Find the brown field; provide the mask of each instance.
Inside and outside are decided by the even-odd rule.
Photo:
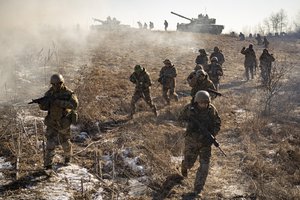
[[[48,87],[48,80],[53,72],[61,72],[66,80],[66,85],[75,91],[80,101],[79,113],[80,117],[79,124],[73,128],[74,138],[81,132],[88,132],[89,138],[83,142],[74,142],[74,163],[85,168],[101,180],[99,184],[104,188],[103,199],[184,199],[184,194],[192,191],[198,163],[194,166],[187,179],[181,180],[180,173],[180,160],[173,159],[182,157],[184,128],[176,120],[178,113],[190,100],[189,94],[190,88],[185,80],[195,66],[194,61],[200,48],[205,48],[210,54],[217,45],[225,55],[224,76],[221,81],[220,92],[227,96],[217,98],[213,103],[217,108],[222,120],[222,128],[217,138],[227,155],[225,158],[214,146],[210,171],[203,194],[203,199],[299,199],[300,195],[300,130],[299,103],[300,41],[295,39],[277,38],[270,38],[270,51],[275,54],[276,61],[275,66],[286,68],[286,75],[281,79],[282,87],[275,95],[270,115],[262,115],[265,93],[260,85],[259,70],[254,81],[244,82],[243,55],[239,53],[242,47],[252,43],[256,44],[254,40],[239,41],[238,38],[225,35],[216,35],[170,32],[156,32],[133,30],[111,32],[107,31],[91,32],[87,35],[79,32],[66,35],[59,33],[48,33],[43,40],[28,39],[23,52],[18,53],[14,61],[8,57],[1,60],[4,69],[14,70],[2,70],[0,133],[1,142],[0,155],[15,166],[17,157],[20,157],[18,181],[15,180],[15,170],[3,171],[0,189],[0,199],[18,199],[25,194],[24,199],[43,199],[42,195],[31,191],[26,185],[30,183],[30,177],[39,176],[34,172],[42,169],[42,151],[40,146],[43,136],[44,128],[42,120],[46,113],[39,110],[37,105],[27,105],[30,99],[42,96]],[[159,110],[159,115],[156,119],[144,101],[138,103],[137,112],[132,120],[128,120],[129,107],[134,85],[130,83],[129,78],[135,64],[141,64],[150,74],[153,84],[151,90],[153,99]],[[171,106],[164,106],[160,86],[157,81],[162,62],[166,58],[170,59],[177,69],[178,73],[176,90],[180,97],[179,102],[171,102]],[[132,157],[138,157],[138,163],[145,168],[145,172],[136,171],[125,165],[122,156],[127,149]],[[145,186],[140,188],[140,194],[133,194],[129,181],[135,179]],[[73,199],[92,199],[93,190],[85,193],[74,193]],[[112,156],[113,168],[105,167],[104,156]],[[254,45],[258,57],[262,53],[263,47]],[[96,158],[100,158],[103,168],[97,169]]]

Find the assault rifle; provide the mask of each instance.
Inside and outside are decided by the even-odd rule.
[[[65,95],[55,96],[44,96],[40,98],[36,99],[32,99],[32,101],[27,104],[31,104],[36,103],[39,104],[45,104],[53,102],[56,99],[63,100],[67,100],[71,97],[70,96],[69,94],[63,94]]]
[[[227,97],[225,96],[221,93],[215,90],[208,88],[207,91],[212,93],[216,95],[217,96],[218,96]]]
[[[47,102],[50,102],[54,100],[54,97],[46,96],[36,99],[32,99],[32,101],[27,104],[31,104],[36,103],[39,104],[43,104]]]
[[[227,156],[224,151],[220,148],[220,144],[218,143],[216,139],[207,129],[208,128],[205,128],[203,124],[201,124],[198,120],[193,117],[190,117],[191,120],[198,125],[199,130],[208,140],[210,142],[213,144],[214,144],[214,146],[218,148],[225,157]]]

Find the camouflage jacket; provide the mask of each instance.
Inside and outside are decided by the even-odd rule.
[[[175,81],[176,75],[177,77],[177,71],[173,64],[172,66],[165,66],[161,68],[159,77],[159,81],[162,85],[166,85],[172,83],[176,82]]]
[[[129,80],[136,85],[136,89],[143,90],[143,89],[147,89],[152,85],[150,77],[147,71],[144,69],[141,73],[137,74],[139,73],[134,72],[131,74]]]
[[[210,59],[213,57],[217,57],[218,61],[218,64],[222,65],[225,61],[224,55],[220,52],[218,51],[219,52],[214,52],[210,55]]]
[[[209,78],[213,81],[221,79],[220,78],[220,76],[223,76],[223,72],[222,67],[218,64],[210,64],[207,66]]]
[[[208,63],[208,59],[207,55],[199,54],[201,55],[198,55],[195,61],[196,64],[200,64],[204,66],[205,67]]]
[[[196,77],[196,73],[194,71],[188,76],[187,80],[190,86],[192,87],[191,92],[191,96],[194,97],[196,93],[200,90],[205,90],[206,92],[208,88],[209,89],[216,90],[216,89],[213,83],[209,78],[206,74],[206,76],[204,80],[200,80],[200,79]]]
[[[48,111],[48,114],[45,119],[45,124],[52,127],[57,129],[61,129],[68,128],[72,121],[71,116],[76,110],[78,106],[78,101],[77,96],[74,94],[75,93],[66,87],[64,85],[63,87],[60,91],[55,92],[52,87],[46,92],[44,96],[52,100],[50,100],[41,104],[39,104],[40,109],[45,110],[43,111]]]
[[[266,53],[263,52],[260,57],[259,60],[260,60],[260,64],[261,68],[263,66],[271,67],[272,62],[276,61],[275,60],[275,59],[272,54]]]
[[[255,51],[252,49],[248,49],[250,48],[244,49],[244,47],[241,51],[242,54],[245,55],[245,59],[244,64],[246,66],[257,66],[257,63]]]
[[[210,103],[207,109],[205,109],[201,110],[197,108],[198,107],[191,104],[187,104],[181,112],[178,119],[179,121],[183,121],[187,122],[187,126],[186,131],[188,136],[196,137],[199,135],[201,135],[199,124],[196,123],[191,120],[191,118],[195,119],[205,128],[213,135],[216,136],[220,130],[221,126],[221,120],[218,114],[218,112],[216,108],[211,104]]]

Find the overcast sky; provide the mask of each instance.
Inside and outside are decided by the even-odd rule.
[[[237,0],[216,0],[212,1],[206,0],[129,0],[0,0],[0,25],[2,29],[8,27],[17,26],[25,26],[29,27],[37,25],[51,23],[51,24],[64,26],[67,24],[71,25],[80,24],[81,27],[87,28],[94,23],[92,17],[105,20],[107,16],[116,17],[123,24],[127,24],[131,26],[137,27],[137,21],[149,23],[149,21],[154,22],[155,29],[163,29],[163,21],[166,19],[169,23],[169,28],[175,31],[177,22],[184,23],[188,23],[188,21],[171,14],[171,11],[175,12],[190,18],[196,18],[200,13],[207,14],[211,17],[216,19],[217,24],[225,25],[224,32],[237,31],[250,31],[256,28],[258,24],[263,22],[263,20],[272,14],[280,11],[280,9],[284,9],[288,15],[289,22],[292,22],[300,11],[300,0],[275,0],[269,1],[253,0],[249,1]]]

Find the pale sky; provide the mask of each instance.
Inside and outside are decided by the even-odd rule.
[[[256,28],[259,23],[263,24],[263,21],[273,13],[279,12],[283,8],[288,15],[289,22],[294,21],[300,12],[300,0],[275,0],[269,1],[253,0],[249,1],[237,0],[216,0],[212,1],[204,0],[113,0],[0,0],[0,28],[11,27],[12,25],[29,27],[35,24],[45,24],[49,23],[63,26],[67,24],[74,25],[78,23],[84,28],[88,28],[93,22],[92,18],[97,18],[105,20],[107,16],[115,17],[123,23],[137,28],[137,21],[145,22],[149,24],[150,21],[154,22],[155,29],[163,30],[163,24],[164,20],[169,21],[169,30],[175,30],[177,22],[182,23],[188,23],[189,21],[178,17],[169,13],[172,11],[190,18],[196,18],[201,13],[210,15],[208,16],[216,19],[216,23],[226,26],[224,32],[234,31],[239,32],[250,31]]]

